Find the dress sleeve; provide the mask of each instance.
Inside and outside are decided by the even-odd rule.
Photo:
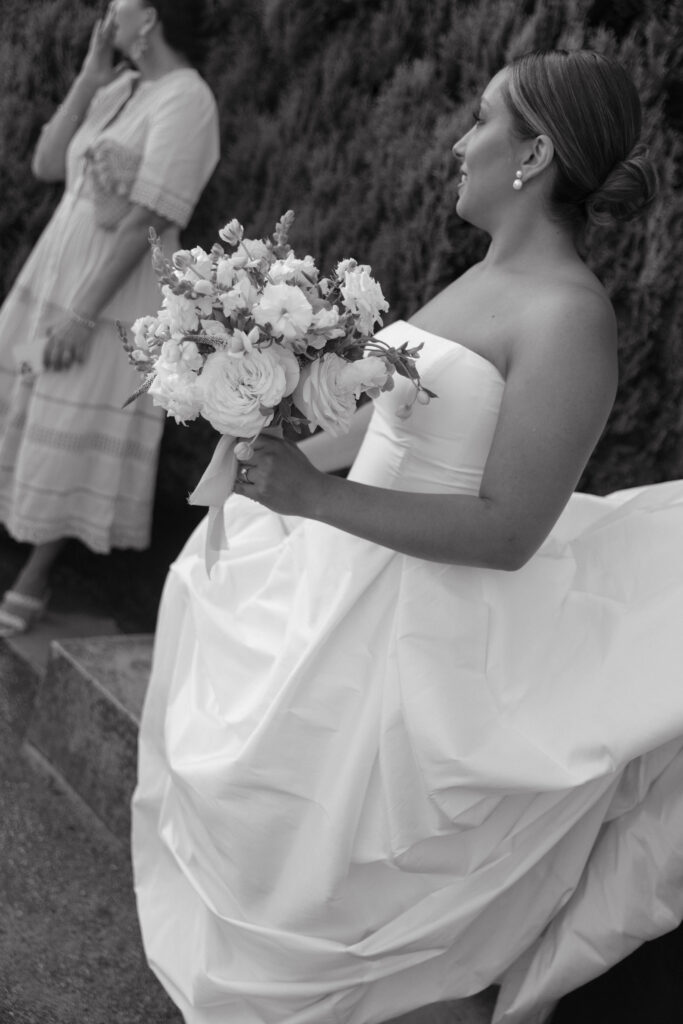
[[[189,87],[186,81],[155,98],[138,172],[129,196],[130,201],[153,210],[181,227],[185,227],[200,196],[218,161],[219,155],[219,130],[216,104],[210,89],[202,79],[198,77]]]

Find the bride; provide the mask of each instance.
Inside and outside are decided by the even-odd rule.
[[[491,235],[487,255],[406,322],[393,323],[381,335],[395,344],[422,342],[421,377],[438,398],[410,406],[412,386],[403,380],[356,416],[354,430],[338,445],[320,434],[298,447],[275,437],[259,439],[224,510],[230,547],[208,578],[201,525],[170,571],[161,607],[153,671],[143,716],[132,844],[139,911],[148,960],[190,1024],[374,1024],[432,1003],[462,998],[499,984],[494,1021],[509,1024],[545,1021],[559,998],[655,935],[673,928],[682,915],[683,848],[671,838],[683,823],[683,634],[683,482],[672,482],[602,498],[572,493],[610,412],[618,375],[615,319],[608,297],[576,251],[586,220],[635,215],[652,198],[654,175],[639,137],[641,112],[634,86],[620,66],[595,52],[527,54],[499,72],[484,90],[470,129],[454,146],[460,174],[458,214]],[[348,480],[327,474],[356,456]]]

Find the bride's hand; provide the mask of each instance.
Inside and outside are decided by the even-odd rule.
[[[263,434],[253,442],[251,455],[239,463],[234,491],[253,499],[282,515],[311,516],[315,507],[318,496],[325,485],[326,475],[315,468],[295,444],[282,438]]]
[[[83,363],[87,357],[90,347],[92,331],[87,325],[68,319],[48,329],[47,340],[43,353],[43,364],[46,370],[67,370],[74,364]]]
[[[98,18],[95,23],[91,35],[88,50],[81,71],[81,75],[95,83],[98,88],[109,84],[117,74],[118,69],[114,64],[114,38],[116,30],[116,24],[114,14],[114,4],[110,3],[103,18]]]

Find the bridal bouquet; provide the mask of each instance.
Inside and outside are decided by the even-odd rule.
[[[379,284],[371,277],[370,268],[351,259],[341,260],[329,277],[321,277],[312,257],[297,258],[287,239],[295,215],[289,210],[278,222],[271,238],[245,239],[243,226],[234,218],[219,231],[220,242],[207,252],[198,246],[166,257],[154,232],[150,232],[153,263],[164,299],[157,314],[140,318],[132,325],[132,341],[120,324],[119,331],[130,361],[145,377],[129,402],[146,392],[178,422],[185,423],[202,415],[222,436],[207,471],[189,501],[214,507],[226,500],[234,484],[237,457],[248,457],[250,444],[264,428],[321,428],[336,436],[347,432],[362,393],[373,397],[392,388],[395,372],[413,381],[415,400],[428,401],[433,394],[422,386],[415,362],[421,346],[393,348],[372,335],[388,306]]]
[[[132,343],[119,325],[123,342],[131,362],[146,378],[131,400],[146,391],[181,424],[204,416],[220,434],[253,439],[265,426],[320,427],[336,436],[347,431],[361,393],[375,395],[392,387],[394,371],[415,381],[416,395],[430,396],[422,386],[414,363],[420,347],[394,349],[371,336],[388,305],[368,266],[349,258],[338,263],[332,276],[322,279],[312,257],[297,258],[286,240],[295,215],[289,210],[278,223],[271,239],[245,239],[242,226],[234,219],[218,232],[225,247],[216,243],[208,254],[201,247],[178,251],[168,260],[151,232],[153,260],[164,298],[158,314],[140,318],[132,325]]]

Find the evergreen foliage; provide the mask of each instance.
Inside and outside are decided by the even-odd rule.
[[[251,236],[270,232],[281,212],[292,207],[297,216],[292,242],[299,253],[311,252],[324,269],[348,254],[371,264],[391,304],[391,319],[407,315],[484,254],[487,239],[455,215],[456,175],[450,148],[469,123],[472,105],[491,75],[510,58],[532,48],[587,46],[617,56],[632,72],[643,100],[647,133],[662,182],[658,199],[643,219],[630,225],[592,231],[588,241],[589,261],[613,298],[620,326],[622,378],[614,413],[580,486],[598,492],[683,475],[683,315],[680,295],[683,235],[681,100],[683,86],[683,4],[678,0],[365,0],[216,0],[213,41],[205,71],[221,110],[223,159],[185,235],[187,243],[211,244],[224,221],[238,216]],[[4,34],[0,46],[0,295],[4,295],[54,206],[60,191],[32,182],[27,165],[40,126],[63,95],[84,54],[96,4],[81,0],[3,0]],[[205,463],[212,432],[201,424],[187,429],[168,425],[163,452],[161,483],[179,495],[195,482]]]

